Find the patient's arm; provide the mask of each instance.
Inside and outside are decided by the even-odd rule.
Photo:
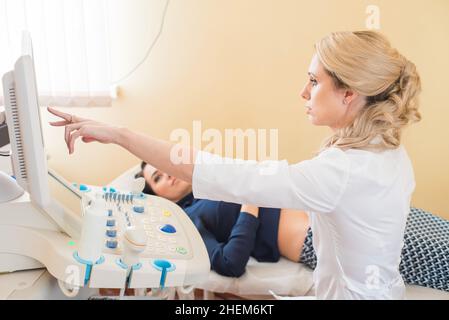
[[[233,277],[239,277],[244,274],[245,269],[255,244],[256,232],[260,221],[252,215],[245,212],[241,212],[232,230],[227,242],[218,242],[214,234],[213,234],[203,226],[198,228],[209,254],[211,264],[211,268],[221,275]]]

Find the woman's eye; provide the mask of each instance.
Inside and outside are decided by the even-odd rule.
[[[160,177],[161,176],[157,176],[154,178],[154,182],[157,183],[159,181]]]
[[[314,86],[317,85],[317,81],[314,79],[310,79],[310,83]]]

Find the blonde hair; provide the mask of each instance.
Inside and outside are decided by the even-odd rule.
[[[324,68],[333,79],[336,88],[344,88],[353,90],[359,94],[366,97],[366,103],[352,122],[347,126],[338,130],[324,142],[323,148],[331,147],[381,150],[397,148],[400,144],[402,129],[407,125],[418,121],[422,118],[418,110],[418,98],[421,88],[420,78],[415,65],[392,47],[386,37],[374,31],[358,31],[356,32],[341,32],[333,33],[319,41],[316,45],[317,55]],[[379,138],[378,143],[372,144],[373,138]]]

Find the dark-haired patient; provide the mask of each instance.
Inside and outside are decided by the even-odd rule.
[[[135,175],[144,177],[146,181],[144,192],[163,197],[176,203],[182,207],[197,228],[206,246],[210,259],[211,269],[224,276],[238,277],[244,274],[247,263],[251,256],[260,262],[277,262],[281,256],[295,262],[301,262],[314,270],[316,263],[316,257],[312,243],[312,234],[310,229],[308,215],[302,211],[286,209],[260,208],[247,204],[239,204],[194,198],[191,185],[156,169],[145,163],[141,163],[141,172]],[[411,208],[407,223],[400,265],[400,271],[405,283],[425,286],[431,288],[449,291],[449,225],[449,221],[440,218],[416,208]]]

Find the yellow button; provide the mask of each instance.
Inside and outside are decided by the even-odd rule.
[[[163,213],[163,214],[165,217],[169,217],[173,214],[169,211],[165,210]]]

